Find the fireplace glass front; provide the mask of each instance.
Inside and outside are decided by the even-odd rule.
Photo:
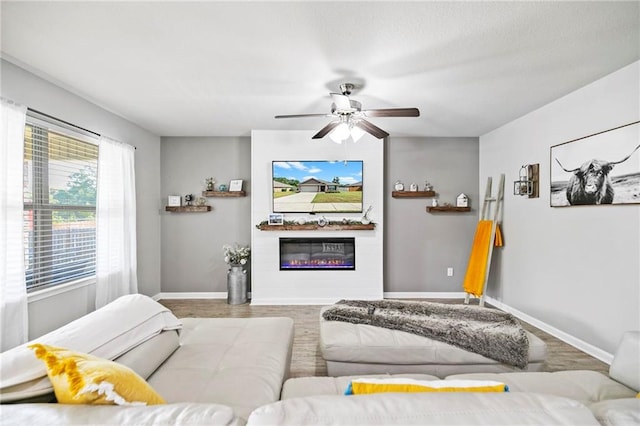
[[[355,238],[280,238],[280,270],[355,270]]]

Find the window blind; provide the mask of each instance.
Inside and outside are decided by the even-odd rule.
[[[38,289],[95,275],[96,243],[96,184],[98,151],[97,140],[41,120],[28,115],[25,132],[24,167],[24,236],[26,280],[28,290]]]

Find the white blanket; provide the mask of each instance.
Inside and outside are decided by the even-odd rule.
[[[125,353],[134,347],[166,330],[179,330],[183,324],[165,307],[144,295],[136,294],[121,297],[113,302],[39,338],[0,354],[0,389],[1,399],[5,400],[7,388],[46,377],[46,370],[43,362],[35,357],[34,352],[26,346],[36,342],[69,349],[112,360]]]

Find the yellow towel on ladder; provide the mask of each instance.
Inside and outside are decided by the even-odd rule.
[[[478,224],[475,235],[463,284],[464,291],[477,297],[483,296],[483,287],[486,271],[489,252],[489,247],[491,240],[492,220],[480,220]]]
[[[500,224],[496,224],[496,233],[494,242],[494,246],[497,247],[501,247],[504,245],[503,240]]]

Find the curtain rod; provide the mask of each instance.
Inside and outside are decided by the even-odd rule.
[[[29,111],[42,116],[59,122],[72,127],[94,135],[98,137],[101,137],[102,135],[96,132],[87,129],[69,122],[53,116],[48,114],[29,107],[28,110]],[[138,148],[134,146],[134,150]]]

